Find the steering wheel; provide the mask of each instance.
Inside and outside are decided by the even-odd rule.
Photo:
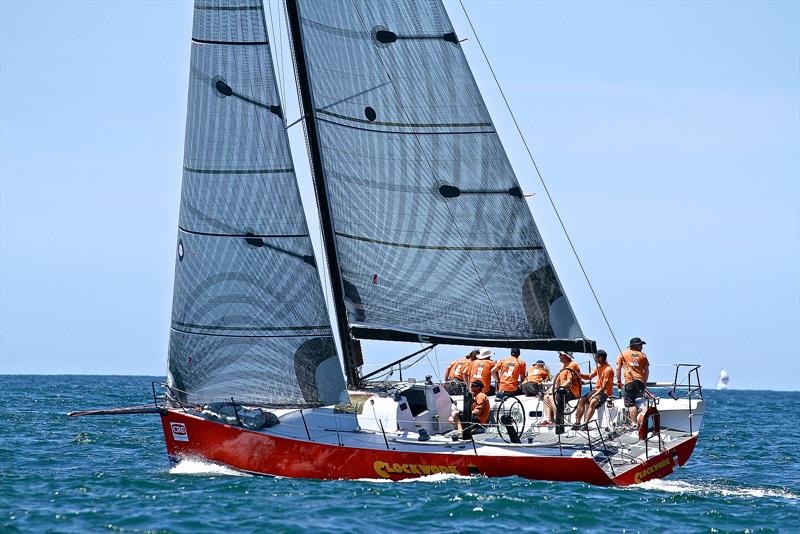
[[[555,376],[549,393],[553,396],[553,401],[555,405],[555,398],[557,389],[559,389],[556,384],[559,382],[559,378],[563,373],[567,372],[571,373],[573,382],[575,381],[582,386],[581,378],[575,370],[567,367],[560,370]],[[565,402],[564,407],[564,416],[571,415],[577,410],[577,403],[570,411],[568,403]],[[578,398],[580,398],[579,394]]]
[[[512,443],[507,426],[511,427],[515,430],[518,437],[521,436],[525,427],[526,417],[525,409],[521,401],[515,397],[507,397],[500,403],[496,414],[498,426],[498,433],[502,439],[508,443]]]

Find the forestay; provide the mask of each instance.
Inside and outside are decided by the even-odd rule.
[[[201,403],[230,401],[274,405],[314,406],[346,400],[346,394],[290,155],[268,41],[263,8],[259,0],[215,1],[199,0],[195,3],[183,179],[169,361],[169,379],[172,386],[189,393],[187,401]]]
[[[374,0],[299,1],[303,49],[308,68],[315,119],[334,232],[341,279],[349,322],[356,337],[403,340],[430,339],[437,342],[471,343],[477,340],[491,344],[590,351],[595,344],[585,339],[560,284],[443,5],[440,1]]]

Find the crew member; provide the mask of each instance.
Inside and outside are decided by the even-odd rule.
[[[571,353],[563,351],[559,353],[559,359],[562,364],[562,367],[555,377],[554,390],[562,389],[566,389],[565,402],[571,401],[580,397],[581,386],[579,365],[575,362]],[[544,396],[544,420],[539,424],[544,425],[552,425],[555,412],[555,403],[553,390]]]
[[[630,339],[629,348],[621,353],[617,359],[616,375],[618,388],[623,389],[623,382],[621,378],[621,372],[624,367],[624,404],[628,411],[631,424],[636,424],[637,416],[636,399],[643,396],[649,375],[649,362],[647,356],[642,350],[643,345],[647,343],[638,337]]]
[[[457,394],[464,394],[466,391],[466,383],[469,378],[469,371],[471,364],[475,359],[479,352],[478,350],[473,350],[466,356],[450,363],[445,372],[444,378],[445,382],[449,382],[446,386],[447,391],[452,395]]]
[[[543,360],[537,360],[528,370],[525,382],[521,385],[521,389],[526,396],[543,396],[542,383],[547,380],[550,380],[551,376]]]
[[[490,411],[490,403],[487,395],[482,392],[484,385],[482,381],[478,380],[474,380],[470,385],[470,389],[472,397],[471,422],[465,429],[474,434],[484,432],[489,421]],[[465,428],[462,424],[462,413],[460,413],[453,404],[453,409],[449,421],[457,427],[459,437],[463,437]]]
[[[613,392],[614,376],[614,371],[611,366],[607,363],[607,353],[603,350],[599,350],[593,357],[597,366],[590,374],[581,374],[580,379],[589,380],[596,377],[597,381],[595,389],[582,397],[581,398],[577,407],[574,430],[578,429],[585,411],[586,410],[584,424],[588,423],[592,418],[596,409],[604,403]]]
[[[490,395],[494,394],[494,388],[491,384],[491,372],[495,362],[490,359],[494,352],[487,348],[482,348],[474,361],[470,364],[469,375],[469,380],[474,381],[481,381],[484,394]]]
[[[526,362],[519,357],[521,352],[519,348],[511,348],[511,356],[500,361],[493,366],[491,372],[497,385],[498,393],[498,397],[516,396],[522,393],[520,386],[526,374]]]

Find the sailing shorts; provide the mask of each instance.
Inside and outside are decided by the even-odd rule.
[[[522,392],[527,396],[539,396],[541,391],[542,391],[541,384],[530,382],[524,382],[521,387]]]
[[[594,396],[599,402],[598,406],[602,405],[608,399],[608,395],[603,390]],[[590,397],[595,393],[592,391],[583,396],[586,402],[590,402]]]
[[[636,399],[643,396],[645,386],[643,382],[637,380],[624,384],[624,406],[628,408],[636,406]]]

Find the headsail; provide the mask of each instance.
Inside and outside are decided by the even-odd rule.
[[[322,2],[294,0],[300,15],[303,58],[307,65],[313,108],[303,111],[314,120],[319,139],[319,157],[324,172],[340,273],[332,273],[340,283],[352,332],[358,337],[408,341],[428,338],[431,342],[500,345],[591,351],[595,343],[585,339],[555,272],[445,10],[441,2],[352,0]]]
[[[263,8],[260,0],[197,0],[194,9],[189,96],[169,361],[170,384],[188,393],[188,401],[200,403],[231,400],[259,404],[308,406],[335,403],[345,398],[344,384],[294,172],[270,52]]]

